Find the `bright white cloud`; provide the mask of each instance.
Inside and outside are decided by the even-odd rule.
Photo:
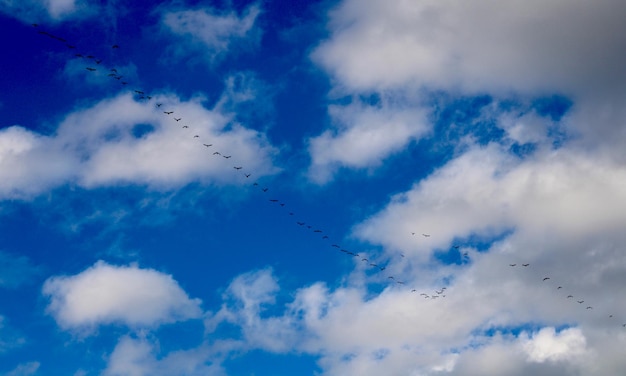
[[[93,15],[95,8],[93,4],[87,1],[81,0],[24,0],[20,1],[6,0],[0,0],[0,11],[9,14],[26,22],[32,22],[35,20],[40,20],[44,17],[54,21],[62,21],[68,18],[81,18]]]
[[[593,2],[559,0],[549,2],[516,0],[512,1],[483,0],[466,3],[446,0],[413,2],[409,1],[346,0],[330,14],[331,37],[320,45],[312,57],[338,79],[340,84],[351,90],[374,90],[412,85],[444,89],[461,89],[482,92],[487,91],[508,92],[508,90],[552,93],[556,91],[587,92],[599,86],[622,87],[625,75],[620,73],[626,57],[622,47],[626,40],[626,27],[622,21],[626,6],[619,0]]]
[[[242,174],[235,173],[233,166],[242,166],[257,177],[275,172],[270,159],[275,152],[262,134],[232,122],[229,117],[202,107],[199,99],[184,103],[171,96],[157,96],[149,102],[136,101],[129,95],[123,95],[103,101],[89,108],[77,111],[67,116],[54,135],[44,136],[17,126],[9,127],[0,131],[0,198],[28,198],[64,184],[75,184],[88,188],[125,184],[139,184],[158,189],[169,189],[181,186],[193,181],[200,181],[206,184],[243,184]],[[233,156],[227,160],[211,153],[216,151]],[[166,117],[162,109],[175,110],[175,115]],[[173,121],[175,116],[182,118],[181,122]],[[155,102],[163,103],[162,107],[156,108]],[[202,143],[211,144],[210,148],[204,147]],[[187,125],[189,129],[182,129],[181,124]]]
[[[173,33],[184,37],[184,47],[176,48],[175,55],[188,55],[190,47],[194,50],[200,49],[212,61],[220,55],[230,50],[234,42],[239,42],[253,35],[253,27],[260,10],[255,6],[251,6],[240,16],[233,12],[223,14],[211,8],[192,10],[185,10],[165,13],[161,22]]]
[[[328,109],[335,126],[333,130],[329,130],[309,140],[310,144],[309,150],[312,160],[309,175],[312,180],[318,183],[326,183],[339,167],[360,168],[374,167],[381,165],[385,157],[406,147],[408,143],[423,136],[430,128],[426,120],[426,111],[419,108],[399,108],[386,103],[380,106],[369,106],[359,102],[344,106],[334,105]]]
[[[555,361],[570,360],[583,355],[586,349],[586,341],[584,336],[579,329],[569,329],[556,333],[554,328],[544,328],[525,341],[523,347],[530,361],[541,363],[547,361]]]
[[[93,266],[74,276],[57,276],[49,278],[45,283],[42,291],[50,300],[47,310],[63,329],[83,329],[88,331],[101,324],[119,323],[134,327],[152,327],[157,325],[199,317],[201,312],[199,299],[191,299],[171,276],[152,269],[142,269],[136,266],[115,266],[99,261]]]

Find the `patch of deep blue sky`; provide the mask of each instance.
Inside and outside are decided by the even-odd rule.
[[[267,307],[269,313],[281,313],[293,289],[320,280],[335,286],[354,263],[293,221],[302,220],[324,230],[332,239],[353,250],[378,248],[345,238],[352,225],[383,208],[391,195],[403,191],[455,156],[458,140],[471,133],[479,143],[502,142],[503,132],[492,119],[482,119],[482,110],[497,100],[487,95],[460,97],[440,92],[431,94],[433,133],[425,139],[409,144],[405,150],[390,156],[374,174],[342,168],[333,182],[320,188],[301,180],[309,161],[305,140],[322,132],[329,124],[326,106],[330,103],[349,103],[356,98],[376,107],[380,102],[375,94],[360,97],[328,98],[331,80],[308,60],[309,53],[328,34],[324,27],[324,15],[330,4],[288,0],[260,3],[262,10],[256,25],[262,30],[257,46],[237,46],[208,68],[200,59],[173,58],[170,51],[182,40],[157,28],[159,13],[147,5],[132,3],[111,28],[96,19],[42,26],[103,58],[108,66],[135,64],[138,76],[131,89],[172,90],[186,99],[200,91],[207,96],[207,107],[211,107],[222,93],[225,76],[238,75],[237,86],[253,85],[263,93],[263,100],[244,103],[236,108],[239,121],[252,128],[267,132],[272,143],[282,148],[277,163],[286,169],[278,177],[265,179],[272,196],[286,203],[295,216],[268,202],[268,197],[248,188],[208,190],[194,183],[174,193],[167,210],[160,210],[155,203],[166,194],[131,186],[86,190],[62,186],[32,201],[3,202],[0,231],[5,268],[21,267],[31,272],[31,280],[11,288],[0,288],[0,303],[9,329],[28,339],[26,344],[0,357],[0,371],[5,371],[22,361],[41,360],[44,374],[72,374],[77,367],[70,359],[84,358],[95,367],[104,367],[103,359],[126,329],[112,324],[79,344],[70,341],[71,335],[59,332],[50,317],[43,314],[47,302],[40,296],[41,283],[52,274],[77,274],[101,258],[120,265],[132,261],[173,275],[191,296],[203,299],[205,309],[219,310],[222,290],[235,275],[266,266],[272,267],[283,288],[275,305]],[[89,105],[119,92],[118,85],[87,83],[83,77],[66,77],[61,70],[71,53],[63,44],[39,35],[30,25],[1,14],[0,42],[7,53],[0,61],[0,106],[3,127],[18,124],[45,134],[53,134],[60,120],[75,108]],[[556,122],[572,107],[569,99],[557,95],[526,99],[497,99],[501,111],[535,112]],[[156,334],[166,350],[195,346],[201,339],[201,325],[198,321],[162,327]],[[246,363],[269,364],[255,369],[256,374],[271,373],[280,357],[255,352],[226,364],[235,373],[248,371]],[[291,357],[281,369],[316,369],[310,357]],[[458,250],[440,250],[434,257],[437,263],[464,263]],[[486,250],[493,240],[471,236],[458,242]],[[533,144],[511,145],[511,152],[523,159],[534,152]],[[112,213],[123,208],[129,214],[116,223],[109,215],[87,220],[94,212]],[[246,10],[250,2],[213,2],[216,8]],[[568,139],[557,126],[549,132],[556,147]],[[225,336],[239,336],[224,325],[218,331]],[[150,129],[148,123],[135,129],[139,134]],[[114,42],[123,46],[116,52],[109,48]],[[143,207],[139,203],[146,198],[154,204]]]

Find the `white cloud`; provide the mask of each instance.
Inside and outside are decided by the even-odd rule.
[[[585,353],[586,347],[586,341],[584,336],[579,329],[569,329],[556,333],[554,328],[544,328],[530,338],[527,338],[523,345],[524,350],[527,354],[530,361],[541,363],[548,361],[558,361],[575,359]]]
[[[159,347],[146,338],[135,339],[125,335],[119,341],[109,358],[107,368],[102,374],[106,376],[136,376],[151,375],[209,376],[226,375],[219,363],[213,360],[214,354],[212,350],[205,346],[186,350],[173,351],[159,358]]]
[[[0,0],[0,11],[4,12],[25,22],[32,22],[36,20],[40,20],[44,17],[56,22],[62,21],[71,18],[83,18],[91,16],[95,13],[95,8],[94,3],[82,0],[24,0],[20,1],[6,0]]]
[[[260,10],[255,6],[251,6],[240,16],[233,12],[223,14],[213,9],[208,8],[193,10],[185,10],[164,13],[162,21],[165,27],[175,34],[183,37],[184,42],[175,51],[175,55],[188,55],[190,49],[195,50],[199,49],[212,61],[220,55],[232,49],[232,44],[253,37],[253,27]]]
[[[519,0],[504,2],[493,0],[484,0],[467,3],[446,0],[413,2],[398,0],[392,2],[375,0],[361,1],[347,0],[330,13],[331,38],[320,45],[312,57],[336,77],[341,85],[351,90],[375,90],[415,85],[449,90],[459,88],[465,90],[506,92],[513,90],[537,92],[548,91],[586,92],[598,86],[618,88],[623,85],[625,76],[620,73],[626,57],[622,47],[626,39],[626,27],[621,20],[625,10],[623,1],[608,0],[593,3],[561,0],[548,2]]]
[[[47,310],[63,329],[76,329],[89,331],[101,324],[119,323],[134,327],[149,327],[199,317],[201,312],[199,299],[190,299],[178,284],[171,276],[152,269],[142,269],[136,266],[115,266],[99,261],[93,266],[74,276],[57,276],[49,278],[43,286],[43,294],[51,299]]]
[[[241,174],[234,173],[233,166],[242,166],[257,177],[275,172],[269,159],[276,152],[261,133],[248,129],[219,113],[202,108],[199,98],[184,103],[171,96],[156,96],[149,102],[136,101],[129,95],[122,95],[68,115],[52,136],[44,136],[17,126],[6,128],[0,131],[0,198],[28,198],[64,184],[75,184],[88,188],[125,184],[139,184],[158,189],[169,189],[179,187],[193,181],[199,181],[205,184],[244,184]],[[216,151],[233,156],[227,160],[211,153]],[[165,116],[163,109],[176,111],[173,116]],[[156,108],[155,102],[163,103],[162,107]],[[203,143],[212,144],[210,148],[203,147]],[[181,122],[173,121],[177,115]],[[183,129],[181,124],[187,125],[189,129]]]
[[[329,107],[329,112],[335,127],[309,140],[309,150],[312,160],[308,176],[317,183],[326,183],[339,167],[360,168],[375,167],[381,165],[385,157],[406,147],[408,143],[423,136],[430,128],[426,120],[426,111],[419,109],[398,107],[385,103],[380,106],[371,106],[358,102],[344,106],[334,105]]]

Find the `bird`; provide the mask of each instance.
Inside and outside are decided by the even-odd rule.
[[[81,57],[79,58],[85,57],[81,54],[75,54],[76,57]]]
[[[459,249],[460,246],[458,245],[453,245],[454,250],[455,249]]]
[[[326,235],[325,235],[321,238],[324,239],[328,239],[330,238]]]
[[[394,277],[393,276],[389,276],[388,279],[394,279]]]
[[[612,313],[610,316],[609,314],[609,318],[612,318],[613,317]]]
[[[396,281],[397,284],[401,284],[403,285],[406,284],[402,281]]]
[[[525,263],[527,264],[523,264],[521,265],[525,267],[529,266],[529,263]]]
[[[194,138],[199,138],[199,135],[194,135]]]
[[[509,264],[509,266],[514,267],[516,266],[515,262],[514,264]]]
[[[96,64],[101,64],[102,60],[97,59],[95,60]]]
[[[576,301],[580,304],[584,303],[584,300],[580,300],[582,301]]]
[[[568,295],[567,298],[573,298],[573,295]]]
[[[243,168],[239,166],[235,167],[234,168],[234,169],[239,170],[240,170]]]
[[[543,281],[549,280],[550,278],[549,277],[545,277],[544,279],[543,277]]]
[[[111,47],[113,49],[119,49],[120,47],[120,46],[116,44]]]
[[[252,174],[246,173],[245,176],[247,178],[249,178],[251,175]]]
[[[263,188],[262,190],[263,192],[267,192],[268,190],[268,188]]]
[[[361,258],[363,259],[360,261],[364,261],[368,262],[369,260],[366,258]]]
[[[222,154],[218,152],[214,152],[213,155],[220,155]]]
[[[586,309],[593,309],[593,307],[591,306],[587,306]]]
[[[123,85],[127,85],[129,83],[124,81],[120,83]]]
[[[340,246],[336,244],[332,244],[331,246],[336,248],[340,248]]]
[[[228,159],[232,157],[233,156],[230,155],[226,156],[222,156],[227,159]]]
[[[305,225],[305,222],[299,222],[297,221],[296,223],[301,226]]]
[[[202,144],[206,147],[209,147],[213,145],[211,144]]]
[[[143,95],[144,94],[146,94],[142,91],[138,90],[134,90],[135,93]]]
[[[275,199],[271,199],[268,201],[273,202],[277,202],[280,200]]]
[[[178,122],[179,121],[183,119],[181,118],[174,118],[174,120]]]
[[[165,114],[169,115],[175,112],[173,111],[164,111]]]
[[[562,286],[558,286],[557,289],[558,291],[558,289],[562,289]]]
[[[113,72],[117,73],[118,71],[114,68],[110,69],[111,72]]]
[[[87,67],[86,70],[94,72],[92,71],[96,71],[96,68]]]
[[[425,237],[429,237],[432,235],[428,234],[423,234],[425,233],[421,234]]]
[[[67,44],[66,46],[70,49],[75,49],[76,47],[72,45]]]
[[[315,233],[322,233],[322,230],[316,229],[318,230],[314,230]]]
[[[412,289],[411,292],[416,292],[416,290],[414,289]]]
[[[189,126],[185,125],[186,126],[182,126],[182,128],[189,128]]]

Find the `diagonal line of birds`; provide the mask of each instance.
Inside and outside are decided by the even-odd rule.
[[[354,258],[368,268],[380,273],[384,272],[388,268],[381,263],[371,260],[363,254],[346,249],[340,245],[332,242],[329,236],[325,234],[323,230],[304,221],[294,220],[296,225],[305,229],[329,243],[329,247],[349,257]],[[102,67],[103,60],[93,55],[79,51],[75,45],[70,43],[65,39],[50,33],[41,29],[39,25],[35,23],[31,25],[43,36],[63,44],[70,50],[74,51],[74,57],[89,60],[91,65],[85,67],[86,70],[93,73]],[[227,161],[234,156],[217,150],[211,141],[202,140],[199,134],[193,134],[192,139],[197,139],[199,143],[210,151],[212,156],[220,157]],[[447,287],[444,286],[431,292],[421,292],[417,295],[425,299],[434,300],[446,297]],[[585,303],[586,299],[569,294],[562,294],[563,298],[576,304],[587,311],[594,312],[594,306]],[[116,68],[101,68],[107,72],[107,77],[119,81],[121,85],[125,86],[129,84]],[[180,114],[173,116],[176,112],[171,109],[164,110],[161,103],[155,103],[155,107],[162,111],[164,116],[170,116],[177,124],[185,118]],[[137,100],[151,101],[153,97],[143,90],[134,89],[131,92]],[[290,211],[286,203],[276,198],[269,198],[268,202],[281,208],[287,209],[287,215],[295,217],[295,213]],[[253,176],[252,172],[245,170],[244,166],[232,165],[234,172],[241,173],[247,180]],[[391,284],[406,287],[406,283],[392,275],[386,275],[385,280]],[[262,186],[255,180],[251,185],[264,194],[270,191],[269,187]],[[512,268],[528,268],[530,263],[511,263],[507,265]],[[460,254],[463,262],[471,261],[467,251]],[[432,234],[411,232],[411,236],[420,235],[424,238],[430,238]],[[550,277],[546,276],[541,279],[546,284],[552,281]],[[114,44],[109,47],[113,50],[120,50],[120,45]],[[608,319],[618,321],[613,314],[607,314]],[[560,293],[565,289],[560,285],[554,290]],[[180,128],[191,130],[190,126],[184,123]],[[418,289],[410,287],[410,293],[417,293]],[[452,248],[458,251],[461,245],[453,245]],[[620,325],[626,329],[626,319]]]

